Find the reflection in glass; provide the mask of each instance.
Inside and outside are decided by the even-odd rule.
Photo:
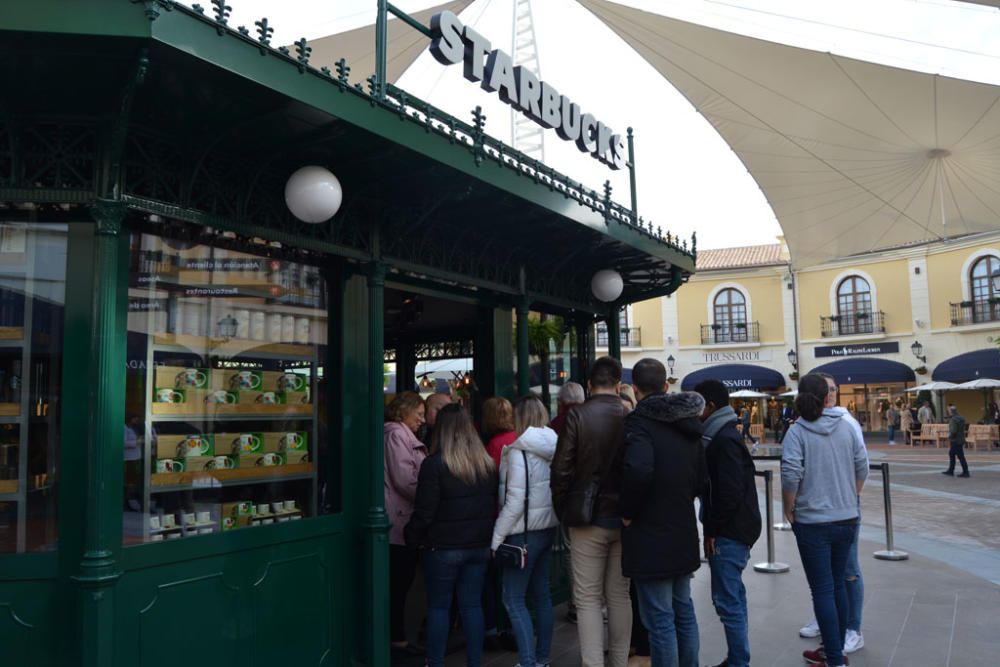
[[[317,267],[263,255],[259,247],[194,245],[138,232],[131,239],[125,444],[125,503],[124,532],[126,544],[171,540],[297,520],[322,512],[322,464],[325,420],[317,419],[325,398],[323,373],[327,334],[325,285]]]

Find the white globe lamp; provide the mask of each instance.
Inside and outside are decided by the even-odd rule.
[[[322,223],[333,217],[340,208],[342,201],[342,190],[340,182],[333,173],[321,166],[305,166],[294,172],[287,181],[285,189],[285,202],[292,214],[301,221],[312,224]]]
[[[612,302],[618,299],[623,292],[624,284],[622,277],[618,272],[610,269],[601,270],[594,274],[591,283],[592,292],[597,299],[603,302]]]

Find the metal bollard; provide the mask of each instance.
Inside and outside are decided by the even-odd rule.
[[[892,518],[889,467],[888,463],[882,463],[880,464],[872,464],[871,467],[881,469],[882,475],[887,549],[877,551],[873,554],[876,559],[894,561],[908,560],[908,552],[894,550]]]
[[[767,470],[762,472],[759,471],[754,474],[764,477],[765,481],[766,522],[767,534],[767,562],[754,564],[753,568],[756,571],[766,573],[784,573],[789,571],[789,565],[784,563],[775,562],[774,557],[773,518],[772,485],[773,471]]]
[[[791,531],[793,526],[782,518],[781,521],[773,523],[774,530],[783,531]],[[753,456],[753,460],[769,460],[780,461],[782,457],[780,455],[769,455]]]

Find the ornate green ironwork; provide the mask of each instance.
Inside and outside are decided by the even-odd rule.
[[[217,33],[221,36],[225,34],[228,26],[228,21],[232,7],[226,4],[225,0],[210,0],[213,7],[213,12],[215,16],[216,27]]]
[[[145,7],[144,11],[147,17],[151,21],[155,21],[161,15],[161,10],[166,11],[171,11],[175,4],[174,0],[130,0],[134,4],[141,4]]]
[[[268,49],[271,43],[271,38],[274,32],[274,28],[269,25],[269,20],[265,17],[254,23],[257,28],[259,47],[259,51],[261,55],[266,55]]]
[[[308,67],[309,57],[312,51],[312,48],[308,46],[307,39],[303,37],[295,43],[299,73],[305,73]]]

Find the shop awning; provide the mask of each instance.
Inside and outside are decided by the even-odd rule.
[[[958,355],[938,364],[933,373],[932,379],[936,381],[963,382],[983,378],[1000,379],[1000,349],[984,349]]]
[[[783,375],[775,370],[760,366],[745,364],[725,364],[712,366],[686,375],[682,381],[681,390],[690,391],[699,383],[704,380],[715,379],[719,380],[731,390],[772,390],[786,386],[786,381]]]
[[[1000,121],[999,86],[902,69],[753,38],[670,18],[672,3],[660,2],[656,12],[649,12],[606,0],[578,0],[633,48],[683,94],[728,143],[761,188],[781,226],[795,266],[814,265],[830,259],[889,247],[995,229],[1000,193],[995,185],[1000,159],[996,130]]]
[[[831,362],[812,369],[808,372],[824,372],[832,376],[838,384],[868,384],[898,382],[916,382],[915,374],[911,368],[902,363],[884,359],[859,357]]]

